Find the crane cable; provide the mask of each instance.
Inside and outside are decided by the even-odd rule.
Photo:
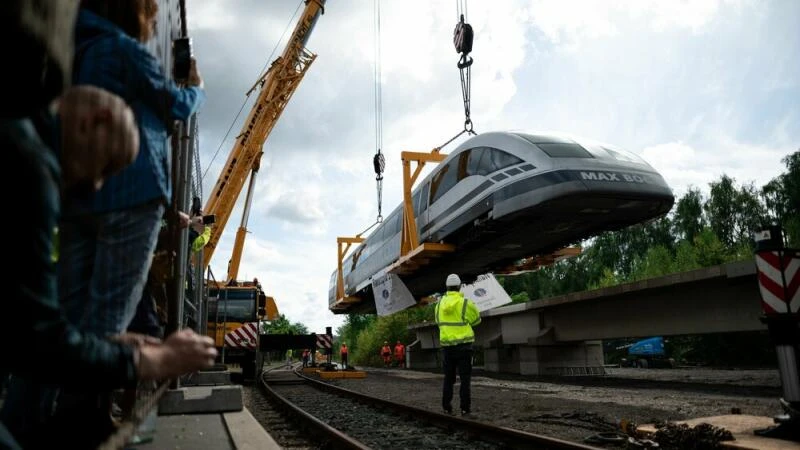
[[[456,0],[457,23],[453,33],[453,42],[457,53],[461,53],[457,64],[460,74],[463,106],[464,106],[465,119],[463,129],[444,143],[434,149],[437,152],[464,134],[476,135],[471,117],[471,67],[473,60],[469,54],[472,50],[474,33],[470,24],[466,23],[467,11],[467,7],[466,0]]]
[[[467,4],[466,0],[457,0],[457,11],[458,21],[455,28],[453,40],[457,53],[461,54],[457,66],[459,68],[462,92],[462,96],[465,115],[464,127],[463,131],[469,134],[475,135],[471,118],[471,67],[473,63],[473,58],[468,54],[472,51],[474,34],[472,27],[466,22],[467,12]]]
[[[382,99],[381,76],[381,54],[380,31],[380,0],[375,0],[374,17],[375,22],[374,75],[374,96],[375,118],[375,141],[376,153],[373,159],[373,165],[376,176],[377,194],[377,213],[376,224],[383,221],[382,210],[382,192],[383,174],[385,166],[385,158],[381,151],[383,146],[382,125]]]

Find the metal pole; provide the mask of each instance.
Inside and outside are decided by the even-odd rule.
[[[203,251],[202,249],[194,255],[194,278],[195,282],[194,297],[194,302],[197,308],[197,317],[195,330],[198,334],[205,335],[207,332],[207,297],[205,294],[204,284],[202,283],[203,277],[203,270],[202,265]]]

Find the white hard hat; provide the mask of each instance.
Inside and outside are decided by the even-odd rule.
[[[449,287],[459,287],[461,286],[461,282],[460,277],[456,274],[449,274],[446,280],[446,286]]]

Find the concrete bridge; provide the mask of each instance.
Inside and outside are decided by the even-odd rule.
[[[482,313],[482,323],[476,327],[476,346],[483,350],[485,370],[523,374],[589,374],[604,373],[603,339],[765,330],[767,326],[760,322],[761,304],[754,260],[704,268],[641,281],[496,308]],[[409,326],[416,332],[417,341],[408,347],[409,367],[431,368],[439,365],[438,329],[434,323],[423,323]]]

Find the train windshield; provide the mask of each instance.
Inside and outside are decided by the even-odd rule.
[[[602,146],[602,149],[606,151],[610,155],[618,160],[642,164],[648,164],[641,157],[631,152],[616,148],[611,148],[607,146]]]
[[[553,158],[593,158],[593,155],[577,143],[539,143],[535,145],[538,147],[549,156]]]

